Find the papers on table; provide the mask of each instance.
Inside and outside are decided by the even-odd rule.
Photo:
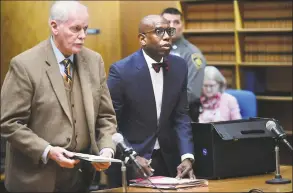
[[[150,177],[149,180],[145,179],[141,179],[131,180],[132,184],[130,184],[130,186],[141,187],[155,188],[166,189],[175,189],[193,187],[204,187],[208,186],[208,180],[202,179],[196,179],[192,180],[188,179],[178,179],[169,177],[159,176],[152,176],[154,177]]]
[[[92,162],[112,162],[121,163],[122,161],[117,159],[109,158],[101,156],[99,156],[88,154],[79,153],[75,153],[75,158],[84,160]]]

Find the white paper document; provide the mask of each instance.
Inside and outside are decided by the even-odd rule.
[[[94,155],[88,154],[79,153],[75,153],[75,157],[79,159],[80,159],[92,162],[112,162],[121,163],[122,161],[118,159],[109,158],[101,156]]]

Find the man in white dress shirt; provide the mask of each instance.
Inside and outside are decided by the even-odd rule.
[[[118,123],[118,130],[124,137],[132,147],[137,154],[136,158],[147,174],[154,170],[154,175],[169,176],[177,177],[181,178],[187,176],[192,179],[195,178],[192,167],[194,159],[193,152],[193,146],[190,119],[187,113],[188,108],[187,95],[187,78],[188,70],[186,62],[182,58],[169,54],[171,47],[171,38],[175,33],[175,28],[171,28],[168,21],[159,15],[150,15],[143,18],[139,27],[139,41],[141,45],[141,49],[129,56],[113,64],[110,68],[108,80],[108,85],[116,114]],[[110,187],[115,187],[120,181],[119,176],[119,168],[114,169],[116,166],[112,164],[108,171]],[[130,179],[136,176],[129,176]]]

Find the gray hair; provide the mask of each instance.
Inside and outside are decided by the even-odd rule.
[[[219,90],[222,94],[225,91],[227,84],[226,80],[224,76],[222,74],[216,67],[212,66],[207,66],[205,67],[204,76],[204,80],[212,80],[216,81],[219,85]]]
[[[52,20],[55,20],[61,22],[65,22],[68,20],[69,16],[70,13],[75,12],[79,9],[82,8],[83,8],[87,10],[87,7],[77,1],[57,1],[53,3],[50,10],[49,25]]]

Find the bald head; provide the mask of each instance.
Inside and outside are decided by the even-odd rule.
[[[160,15],[147,15],[149,16],[145,16],[141,21],[139,25],[139,33],[143,33],[147,31],[151,30],[158,24],[167,24],[170,22],[164,18]]]
[[[162,57],[166,56],[169,54],[171,46],[171,41],[172,29],[170,28],[169,21],[159,15],[148,15],[142,19],[139,25],[139,32],[138,36],[141,46],[148,56],[149,56],[158,62],[162,59]]]

